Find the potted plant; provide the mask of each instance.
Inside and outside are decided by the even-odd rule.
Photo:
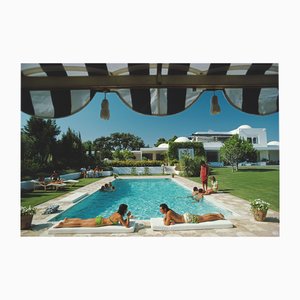
[[[32,219],[33,219],[33,215],[36,214],[36,208],[29,206],[27,207],[21,206],[21,230],[28,229],[32,228],[31,227]]]
[[[256,199],[250,202],[252,212],[256,221],[264,221],[266,217],[268,209],[270,206],[271,205],[267,202],[260,199]]]

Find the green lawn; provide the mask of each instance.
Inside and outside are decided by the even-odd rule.
[[[232,172],[232,168],[213,168],[210,174],[215,176],[219,184],[219,189],[226,192],[249,201],[259,198],[268,202],[271,204],[270,208],[276,211],[279,211],[279,167],[241,167],[238,172]],[[200,181],[199,177],[190,177],[190,179],[198,183],[199,186]]]
[[[54,190],[46,190],[48,191],[41,190],[37,190],[30,192],[25,192],[21,194],[21,205],[26,207],[30,205],[35,206],[50,200],[74,190],[94,182],[100,180],[100,178],[81,178],[83,179],[79,179],[79,183],[72,187],[68,187],[64,189],[56,191]]]

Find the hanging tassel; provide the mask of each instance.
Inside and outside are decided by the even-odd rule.
[[[109,103],[107,99],[106,100],[106,95],[105,93],[105,98],[103,100],[101,104],[101,108],[100,117],[105,120],[109,120],[110,116],[109,107]]]
[[[219,114],[221,110],[220,111],[220,107],[218,101],[218,97],[215,95],[213,95],[211,99],[211,102],[210,113],[213,115]]]

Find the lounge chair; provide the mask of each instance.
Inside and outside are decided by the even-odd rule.
[[[70,185],[70,187],[74,186],[75,184],[79,182],[79,180],[75,180],[69,179],[67,180],[63,180],[63,183],[65,183],[69,185]]]
[[[232,228],[233,224],[228,220],[222,220],[210,221],[198,223],[180,223],[173,225],[166,226],[163,222],[163,218],[151,218],[150,221],[152,230],[157,231],[182,231],[189,230],[210,229]]]
[[[47,189],[48,187],[53,188],[55,188],[55,191],[59,190],[58,189],[66,187],[68,185],[65,183],[50,183],[46,185]]]
[[[49,235],[50,234],[94,234],[105,233],[109,234],[114,233],[133,233],[135,230],[136,224],[134,220],[130,220],[130,226],[131,227],[127,228],[121,225],[117,225],[94,227],[73,227],[67,228],[69,227],[61,228],[53,228],[56,224],[48,230]]]
[[[46,190],[47,184],[44,182],[36,180],[31,180],[31,181],[34,185],[34,190],[36,190],[36,188],[40,187],[44,189],[45,190]]]

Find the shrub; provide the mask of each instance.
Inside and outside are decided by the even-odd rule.
[[[255,199],[250,202],[251,208],[252,213],[255,210],[267,211],[270,206],[270,203],[264,201],[260,199]]]
[[[41,168],[40,164],[36,162],[33,160],[26,159],[26,160],[21,161],[21,179],[24,179],[25,177],[36,178],[36,175],[37,173]]]
[[[194,149],[194,153],[195,157],[200,156],[205,156],[205,151],[203,145],[203,143],[199,142],[184,142],[180,143],[176,142],[169,142],[169,146],[168,155],[170,161],[179,159],[178,158],[178,149],[183,148]]]
[[[189,156],[185,156],[181,159],[180,163],[181,169],[183,173],[183,176],[187,177],[191,177],[191,176],[195,177],[200,175],[200,167],[201,161],[204,159],[201,157],[195,157],[194,159]]]
[[[147,167],[144,167],[144,173],[145,175],[149,175],[150,173],[149,167],[145,166]]]
[[[36,208],[30,206],[26,207],[25,206],[21,206],[21,212],[20,210],[21,215],[32,215],[36,214]]]
[[[136,167],[132,167],[131,170],[131,175],[137,175],[137,172]]]
[[[151,160],[145,161],[131,161],[127,160],[125,161],[111,161],[107,163],[107,166],[114,167],[144,167],[157,166],[161,166],[163,162],[158,160],[154,161],[149,161]]]
[[[171,159],[169,162],[171,166],[174,166],[178,164],[179,162],[179,160],[175,159]]]

